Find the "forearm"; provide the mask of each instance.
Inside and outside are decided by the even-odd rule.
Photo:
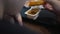
[[[55,11],[53,12],[58,13],[60,14],[60,1],[58,0],[52,0],[48,1],[53,7]]]

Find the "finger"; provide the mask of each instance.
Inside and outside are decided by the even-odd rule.
[[[20,14],[20,12],[17,17],[17,19],[20,25],[23,26],[22,17]]]

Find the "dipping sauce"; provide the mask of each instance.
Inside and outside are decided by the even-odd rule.
[[[39,8],[35,8],[31,10],[27,13],[33,15],[37,13],[39,10]]]

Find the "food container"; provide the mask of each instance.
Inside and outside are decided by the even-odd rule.
[[[25,12],[25,13],[27,16],[27,18],[35,20],[35,18],[36,20],[39,15],[37,14],[39,14],[41,10],[37,7],[30,7],[32,8]]]

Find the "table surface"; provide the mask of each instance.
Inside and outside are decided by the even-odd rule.
[[[46,34],[50,34],[52,33],[48,31],[48,29],[43,26],[34,25],[27,22],[23,24],[25,25],[23,26],[25,26],[31,30],[39,33]]]
[[[32,20],[29,20],[29,21],[23,21],[24,22],[24,26],[25,26],[30,29],[34,31],[42,33],[42,34],[51,34],[51,31],[48,30],[46,27],[43,26],[40,26],[40,25],[30,24],[35,22],[31,22]],[[23,18],[27,18],[26,15],[24,13],[26,11],[31,8],[29,8],[24,7],[22,8],[21,12]],[[30,21],[30,22],[29,22]]]
[[[34,22],[34,24],[39,24],[40,25],[41,24],[46,25],[50,25],[57,24],[55,23],[56,21],[55,22],[56,16],[55,18],[56,15],[50,11],[49,11],[45,9],[41,10],[41,12],[39,14],[38,18],[35,20],[29,19],[26,17],[28,16],[24,13],[29,9],[31,8],[29,7],[30,8],[23,7],[20,13],[21,13],[23,19],[27,21],[27,19],[29,23],[30,22]],[[35,23],[36,22],[38,23]]]
[[[47,30],[49,29],[44,28],[44,27],[31,24],[30,25],[31,21],[30,23],[28,22],[25,23],[24,21],[24,26],[25,26],[30,29],[37,32],[44,34],[49,34],[51,33]],[[26,15],[23,13],[29,9],[31,8],[29,8],[23,7],[21,11],[23,11],[21,13],[24,18],[26,18]]]

